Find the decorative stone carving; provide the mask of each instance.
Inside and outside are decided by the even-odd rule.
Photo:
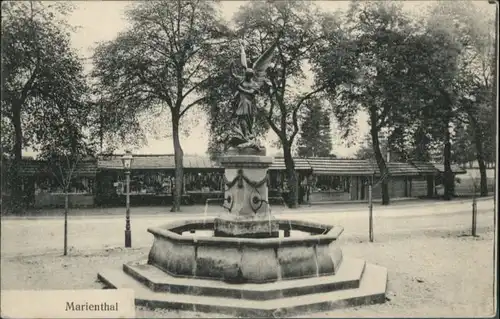
[[[214,235],[221,237],[261,238],[276,237],[280,236],[277,222],[271,213],[268,201],[268,192],[267,183],[268,179],[267,170],[274,160],[270,157],[251,155],[237,155],[235,156],[226,156],[222,158],[221,162],[225,169],[225,175],[224,177],[226,186],[224,207],[228,210],[228,213],[222,215],[215,219],[215,224]]]

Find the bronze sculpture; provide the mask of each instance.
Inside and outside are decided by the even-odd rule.
[[[243,77],[234,73],[234,63],[231,64],[231,74],[239,83],[235,96],[236,102],[234,115],[238,125],[233,129],[233,133],[225,147],[233,146],[240,150],[248,148],[257,150],[258,151],[262,149],[261,145],[256,139],[253,131],[256,109],[255,96],[264,85],[272,85],[266,76],[266,72],[270,64],[274,51],[277,46],[278,39],[252,64],[248,66],[245,50],[244,40],[240,40],[240,55],[241,65],[245,68]]]

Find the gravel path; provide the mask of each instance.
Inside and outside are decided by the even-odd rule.
[[[353,239],[339,241],[345,255],[362,258],[372,263],[383,265],[389,269],[389,285],[388,300],[385,304],[346,309],[325,313],[309,314],[305,317],[343,317],[378,316],[403,317],[416,316],[451,317],[493,316],[494,250],[494,232],[492,226],[480,229],[481,236],[477,238],[465,236],[463,231],[428,230],[388,237],[377,237],[375,244]],[[96,279],[97,272],[104,268],[147,257],[148,248],[125,249],[119,248],[71,250],[70,256],[64,257],[58,252],[27,256],[3,256],[1,260],[2,278],[1,276],[1,289],[90,289],[103,287]],[[214,314],[193,313],[163,310],[151,310],[137,307],[137,317],[144,318],[214,317]]]
[[[378,207],[373,210],[375,240],[389,240],[394,237],[401,237],[413,232],[424,232],[435,229],[454,230],[465,230],[471,226],[471,205],[468,201],[464,203],[455,202],[436,205],[400,206]],[[63,243],[63,219],[47,219],[2,220],[1,227],[1,257],[10,257],[18,255],[32,255],[49,252],[56,253],[61,252]],[[68,245],[79,251],[97,250],[122,246],[124,239],[124,223],[123,216],[96,217],[70,217],[68,223]],[[343,225],[344,229],[341,239],[346,240],[366,239],[368,226],[368,213],[366,207],[361,210],[344,210],[331,212],[327,206],[325,210],[276,214],[276,218],[288,218],[309,220],[322,223]],[[150,248],[153,236],[145,230],[149,227],[159,225],[180,219],[193,218],[198,219],[204,217],[161,215],[157,216],[132,216],[131,224],[133,248]],[[493,226],[494,207],[493,200],[478,201],[478,227],[482,228]]]

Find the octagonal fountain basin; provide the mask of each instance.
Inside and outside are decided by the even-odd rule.
[[[333,244],[342,232],[344,227],[319,224],[297,220],[277,220],[282,236],[271,238],[259,238],[221,237],[214,236],[214,219],[177,221],[158,227],[149,228],[148,231],[154,235],[154,241],[148,257],[148,263],[172,276],[177,277],[218,280],[228,283],[263,283],[294,279],[334,275],[342,262],[342,250]],[[299,231],[308,235],[289,237],[291,231]]]

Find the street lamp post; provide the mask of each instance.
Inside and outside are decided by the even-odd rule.
[[[130,249],[131,245],[131,238],[130,215],[130,175],[131,165],[133,161],[132,155],[130,151],[126,151],[126,154],[122,158],[122,162],[125,173],[126,179],[126,214],[125,237],[125,247]]]
[[[368,196],[369,216],[369,241],[372,242],[374,241],[373,230],[373,182],[373,177],[371,177],[371,178],[368,182]]]

